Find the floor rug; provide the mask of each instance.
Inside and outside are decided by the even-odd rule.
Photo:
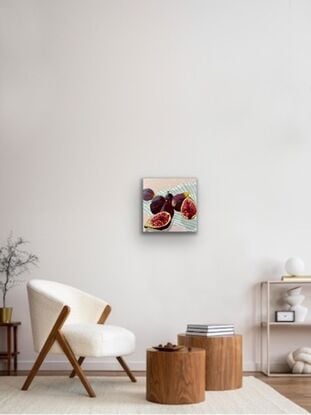
[[[308,412],[283,396],[266,384],[252,376],[243,378],[243,387],[239,390],[215,392],[206,392],[206,399],[204,403],[183,405],[161,405],[152,403],[145,400],[145,377],[139,377],[137,383],[131,383],[126,377],[89,377],[91,383],[97,395],[94,399],[86,396],[84,389],[77,378],[72,379],[58,376],[39,376],[35,378],[29,390],[24,392],[20,390],[25,377],[10,377],[0,377],[0,413],[15,414],[140,414],[284,414],[300,414]]]

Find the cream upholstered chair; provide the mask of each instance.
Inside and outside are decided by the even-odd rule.
[[[48,353],[64,353],[73,367],[70,377],[74,377],[77,374],[91,398],[96,396],[92,387],[83,372],[81,366],[86,357],[116,357],[118,361],[133,383],[137,381],[122,357],[133,352],[135,347],[135,335],[125,328],[104,324],[111,311],[110,305],[105,301],[72,287],[52,281],[42,280],[31,280],[27,285],[34,345],[35,351],[39,354],[21,390],[27,390]]]

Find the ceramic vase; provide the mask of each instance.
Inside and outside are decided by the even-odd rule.
[[[302,305],[301,305],[305,298],[305,296],[301,295],[301,291],[302,287],[295,287],[295,288],[288,290],[284,298],[288,306],[288,310],[295,311],[295,322],[301,322],[305,321],[306,318],[308,313],[308,308]]]

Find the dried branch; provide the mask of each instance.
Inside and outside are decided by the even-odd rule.
[[[11,233],[7,240],[6,245],[0,248],[0,292],[2,290],[3,307],[5,307],[6,301],[6,297],[8,290],[19,284],[24,281],[17,277],[23,273],[28,271],[30,265],[37,265],[39,260],[37,256],[21,248],[29,242],[20,237],[14,241]],[[1,281],[2,277],[3,281]]]

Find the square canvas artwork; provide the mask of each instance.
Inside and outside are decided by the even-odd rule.
[[[154,232],[158,233],[175,232],[196,232],[198,223],[197,192],[197,179],[193,178],[143,178],[143,185],[142,193],[143,205],[143,232]]]

